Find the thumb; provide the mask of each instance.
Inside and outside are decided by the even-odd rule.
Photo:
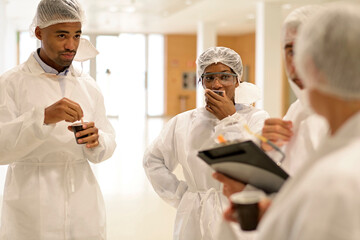
[[[214,176],[212,177],[221,182],[222,182],[226,181],[226,177],[222,174],[218,172],[214,172],[212,176]]]

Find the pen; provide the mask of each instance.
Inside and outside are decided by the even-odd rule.
[[[270,145],[272,147],[282,155],[282,159],[276,163],[278,164],[276,165],[281,165],[282,162],[285,157],[285,155],[281,150],[281,149],[268,139],[263,136],[259,135],[255,133],[250,130],[247,124],[244,124],[244,127],[247,132],[253,135],[259,139],[264,143],[266,143]]]

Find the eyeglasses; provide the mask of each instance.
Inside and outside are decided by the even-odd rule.
[[[214,72],[210,73],[206,73],[201,76],[202,81],[203,85],[212,85],[214,82],[216,78],[217,78],[221,85],[226,86],[230,86],[234,84],[237,76],[236,74],[224,72]]]
[[[246,124],[244,124],[244,128],[249,134],[253,135],[264,143],[266,143],[270,145],[272,147],[278,152],[281,154],[281,158],[276,164],[280,167],[285,157],[285,154],[281,151],[282,150],[278,147],[272,142],[266,138],[255,133],[250,130],[248,125]]]

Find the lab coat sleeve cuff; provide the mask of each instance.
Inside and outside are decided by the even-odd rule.
[[[99,140],[98,138],[99,145],[94,148],[88,148],[87,149],[86,144],[83,144],[84,151],[86,158],[90,161],[94,163],[99,163],[111,157],[116,147],[115,140],[111,138],[112,137],[106,134],[101,131],[99,131]]]
[[[87,148],[86,145],[88,144],[83,144],[84,153],[88,160],[94,163],[101,163],[99,162],[103,161],[103,157],[105,154],[106,148],[104,144],[103,136],[100,135],[98,140],[99,144],[99,145],[94,148]]]
[[[35,132],[36,136],[40,139],[43,139],[50,135],[50,134],[53,130],[55,128],[56,124],[44,124],[45,113],[45,109],[40,107],[35,107],[34,110],[35,128]]]
[[[178,208],[179,205],[183,196],[187,190],[188,188],[188,186],[186,182],[184,181],[180,181],[180,182],[177,188],[175,195],[178,200],[174,205],[175,205],[174,207]]]

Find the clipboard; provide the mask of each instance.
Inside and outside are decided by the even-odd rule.
[[[264,191],[269,194],[271,193],[278,192],[283,184],[289,176],[282,168],[278,165],[252,141],[244,141],[201,151],[197,155],[216,171],[241,182],[250,184]]]

